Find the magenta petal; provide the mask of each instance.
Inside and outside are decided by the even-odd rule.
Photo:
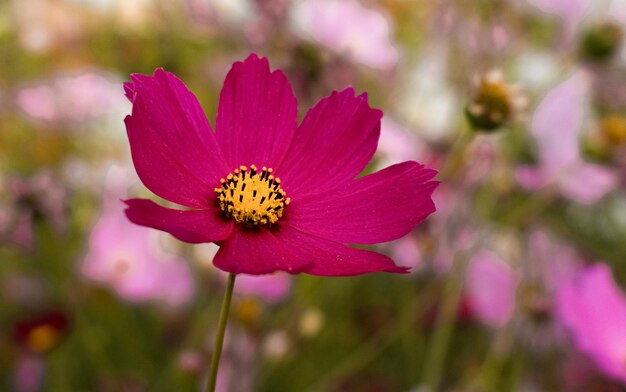
[[[215,266],[229,272],[257,275],[270,273],[279,270],[295,273],[303,272],[314,275],[325,276],[351,276],[374,272],[389,272],[404,273],[408,272],[408,268],[398,266],[388,257],[378,253],[354,248],[332,241],[320,238],[301,232],[286,225],[282,225],[273,230],[243,231],[237,230],[223,243],[214,260]]]
[[[205,207],[214,199],[214,188],[219,185],[219,179],[232,170],[226,165],[211,128],[201,107],[196,98],[176,76],[159,69],[151,76],[136,74],[132,75],[132,83],[124,86],[127,95],[133,102],[132,114],[125,119],[134,165],[141,180],[151,191],[167,200],[183,205],[200,208]]]
[[[351,276],[376,272],[409,273],[409,268],[396,265],[389,257],[375,252],[355,248],[333,241],[309,235],[287,226],[277,234],[278,239],[289,248],[295,260],[299,260],[305,265],[311,265],[302,272],[313,275],[324,276]]]
[[[438,183],[431,180],[437,172],[415,162],[403,162],[389,167],[373,174],[360,178],[349,183],[322,193],[311,194],[294,200],[286,209],[285,218],[290,225],[304,232],[343,243],[368,244],[390,241],[405,235],[436,209],[431,196]]]
[[[291,273],[301,272],[306,263],[293,257],[283,242],[275,236],[273,232],[264,228],[256,230],[234,230],[231,236],[221,244],[220,248],[213,261],[216,267],[225,271],[238,274],[242,273],[254,275],[268,274],[277,271],[285,271]]]
[[[234,225],[232,221],[226,220],[220,215],[220,210],[215,207],[210,207],[206,209],[189,211],[177,210],[163,207],[150,200],[144,199],[131,199],[124,202],[129,206],[125,211],[129,220],[136,224],[149,227],[168,232],[178,239],[185,242],[192,243],[197,243],[214,242],[224,240],[231,234]]]
[[[234,63],[226,78],[221,92],[216,122],[217,139],[226,157],[231,171],[241,165],[274,166],[281,161],[293,136],[296,126],[297,102],[289,82],[281,70],[270,72],[268,60],[252,54],[243,62]]]
[[[281,179],[289,196],[301,195],[335,186],[339,183],[354,179],[365,167],[371,159],[375,151],[380,133],[380,120],[383,114],[380,110],[369,108],[366,93],[356,97],[353,88],[348,88],[341,92],[334,92],[310,109],[298,129],[282,164],[277,168],[276,173]]]

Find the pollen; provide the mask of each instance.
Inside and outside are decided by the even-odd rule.
[[[237,223],[242,223],[250,225],[272,225],[282,217],[284,208],[291,202],[280,185],[280,179],[273,176],[271,168],[264,167],[259,171],[254,164],[249,167],[241,166],[226,177],[220,180],[221,186],[215,189],[219,206],[226,216],[233,219]]]

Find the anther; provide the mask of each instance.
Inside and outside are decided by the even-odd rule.
[[[246,166],[241,165],[225,178],[220,179],[220,187],[214,189],[217,194],[217,201],[221,209],[227,217],[234,219],[238,223],[243,223],[249,225],[270,225],[278,221],[282,216],[284,207],[290,202],[289,198],[285,198],[285,192],[280,186],[280,179],[272,175],[273,169],[263,166],[260,172],[255,165]]]

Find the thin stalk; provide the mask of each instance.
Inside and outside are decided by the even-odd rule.
[[[216,387],[218,368],[222,350],[224,338],[230,307],[236,275],[230,272],[224,298],[222,304],[218,325],[218,329],[216,334],[214,348],[208,382],[206,392],[214,392]]]
[[[438,391],[440,385],[446,358],[453,335],[456,319],[457,311],[459,305],[463,287],[463,279],[465,272],[465,267],[466,261],[464,256],[457,255],[455,262],[456,271],[444,287],[444,299],[436,320],[435,329],[431,342],[428,348],[425,365],[423,373],[423,381],[427,391],[432,392]]]

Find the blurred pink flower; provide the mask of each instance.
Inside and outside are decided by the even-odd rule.
[[[429,231],[431,236],[437,239],[438,244],[432,266],[435,271],[439,273],[445,273],[449,271],[454,264],[456,253],[469,251],[478,245],[480,238],[477,228],[470,217],[471,208],[468,204],[467,192],[455,188],[449,183],[444,181],[438,191],[433,197],[438,213],[434,215],[429,224]]]
[[[535,138],[538,149],[538,165],[521,167],[516,174],[521,186],[534,190],[549,186],[555,186],[562,195],[582,204],[592,204],[598,201],[618,185],[619,178],[616,172],[607,167],[585,161],[580,152],[579,143],[580,132],[583,126],[589,92],[589,76],[581,71],[571,76],[550,91],[537,107],[531,123],[531,134]]]
[[[518,288],[517,303],[519,311],[516,320],[521,339],[532,350],[543,352],[562,343],[564,337],[562,331],[559,327],[554,312],[556,294],[559,288],[571,281],[580,269],[584,261],[574,248],[563,244],[546,232],[539,230],[535,230],[530,233],[528,244],[528,251],[524,268],[520,270],[520,283]]]
[[[81,268],[84,275],[90,279],[109,286],[121,297],[132,302],[140,302],[150,300],[161,300],[173,306],[182,304],[191,298],[193,290],[193,283],[189,268],[184,260],[161,252],[153,241],[152,233],[150,229],[135,225],[126,219],[123,212],[123,203],[115,198],[109,197],[105,199],[102,215],[92,230],[89,240],[89,248]]]
[[[13,375],[13,383],[14,391],[19,392],[35,392],[40,390],[44,376],[45,368],[44,360],[41,356],[36,354],[25,353],[18,358]]]
[[[380,157],[382,162],[378,162],[377,167],[384,167],[407,160],[418,160],[423,161],[426,154],[426,148],[423,142],[420,141],[416,135],[406,128],[387,117],[383,117],[381,124],[381,132],[377,152]]]
[[[338,53],[347,56],[356,62],[378,69],[389,69],[394,67],[398,61],[399,53],[392,41],[391,23],[379,11],[364,7],[356,0],[306,0],[295,6],[295,25],[321,44]]]
[[[33,233],[33,224],[36,219],[46,219],[57,232],[63,232],[67,226],[66,201],[66,190],[60,185],[58,180],[47,170],[43,170],[28,178],[14,177],[7,180],[7,199],[0,203],[0,241],[10,243],[25,248],[31,248],[35,240]]]
[[[610,268],[604,264],[596,264],[582,271],[576,279],[562,286],[558,293],[557,300],[557,312],[561,321],[571,333],[578,348],[589,356],[606,375],[616,378],[626,385],[626,298],[613,280]]]
[[[235,287],[235,293],[239,295],[259,297],[269,303],[277,303],[286,297],[289,293],[291,285],[291,276],[281,272],[268,275],[255,275],[241,274],[237,277],[237,281]],[[222,273],[220,275],[226,280],[228,274]]]
[[[500,327],[504,325],[511,319],[515,305],[515,300],[518,280],[513,268],[503,261],[494,253],[487,251],[481,251],[472,258],[469,263],[466,278],[466,294],[472,314],[484,324],[495,327]]]
[[[385,248],[389,249],[390,256],[396,261],[398,265],[408,267],[415,271],[423,266],[422,263],[422,250],[418,241],[413,235],[409,235],[385,244]]]
[[[16,101],[19,107],[28,115],[37,120],[47,122],[79,122],[91,120],[109,114],[126,111],[128,104],[121,95],[119,89],[119,83],[99,73],[89,71],[81,73],[59,76],[30,87],[26,87],[18,91]]]
[[[530,277],[541,281],[544,289],[552,296],[560,286],[572,280],[578,273],[583,265],[584,261],[574,248],[560,243],[543,231],[535,230],[530,234],[529,243],[529,250],[530,258],[529,263]]]

